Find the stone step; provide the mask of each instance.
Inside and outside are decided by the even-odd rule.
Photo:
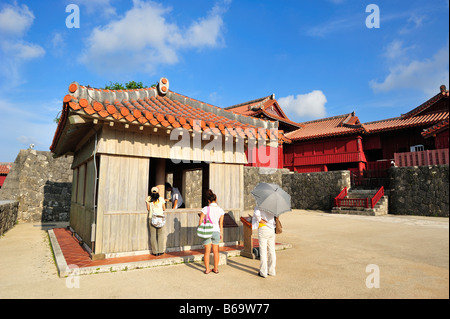
[[[331,213],[344,214],[364,215],[375,216],[387,215],[388,213],[388,196],[384,196],[380,198],[380,199],[377,203],[373,209],[372,208],[356,207],[333,207]]]

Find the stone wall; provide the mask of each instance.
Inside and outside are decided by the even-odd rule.
[[[282,178],[283,174],[289,174],[289,169],[270,169],[264,168],[250,167],[244,166],[244,210],[253,210],[255,205],[255,198],[251,195],[251,191],[255,188],[258,183],[263,182],[274,184],[282,186]]]
[[[299,209],[322,210],[331,211],[333,204],[333,200],[340,192],[345,187],[350,187],[350,171],[341,171],[310,173],[294,173],[286,169],[269,170],[252,167],[244,167],[244,210],[252,210],[256,202],[250,192],[260,182],[266,182],[280,185],[287,192],[291,195],[292,209]]]
[[[393,167],[389,169],[390,181],[389,213],[394,214],[449,217],[449,165],[436,165],[434,166]]]
[[[183,199],[185,203],[186,208],[197,208],[202,207],[202,193],[198,190],[202,190],[202,178],[203,174],[201,169],[196,170],[189,170],[185,172],[185,192]]]
[[[292,207],[294,209],[301,209],[318,210],[331,211],[334,198],[341,192],[344,187],[351,188],[350,171],[345,170],[341,171],[337,171],[310,173],[293,173],[282,175],[282,188],[291,195]]]
[[[16,222],[18,217],[18,210],[19,202],[17,201],[0,201],[0,237],[15,225]]]
[[[72,181],[72,175],[71,164],[73,159],[71,156],[54,159],[51,152],[31,150],[21,150],[18,155],[0,191],[0,200],[16,200],[19,202],[18,221],[36,222],[65,221],[69,221]]]

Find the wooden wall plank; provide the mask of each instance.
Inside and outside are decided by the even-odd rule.
[[[178,140],[170,140],[170,136],[165,129],[159,128],[157,132],[153,132],[153,128],[145,127],[141,132],[138,127],[131,126],[127,129],[120,129],[106,125],[102,129],[99,139],[97,153],[104,154],[145,157],[173,158],[171,151],[171,147],[177,144]],[[195,133],[194,137],[189,132],[189,147],[186,149],[181,149],[176,152],[181,159],[196,161],[203,161],[207,160],[216,162],[235,163],[246,164],[247,162],[243,147],[226,147],[223,135],[218,138],[223,140],[217,142],[218,149],[209,150],[204,147],[210,143],[210,141],[201,140],[201,134]],[[233,137],[230,141],[236,143]]]

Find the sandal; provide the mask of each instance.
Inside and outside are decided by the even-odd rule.
[[[204,274],[208,274],[212,271],[210,270],[206,270],[205,269]]]
[[[218,272],[220,271],[216,270],[213,269],[212,271],[217,274],[220,273]]]

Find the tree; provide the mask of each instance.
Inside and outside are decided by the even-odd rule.
[[[142,82],[138,82],[132,81],[129,82],[124,85],[120,83],[116,82],[112,83],[110,80],[110,85],[106,85],[104,88],[104,89],[113,90],[125,90],[136,89],[147,88],[147,86],[144,86]],[[153,88],[156,85],[152,85]]]

